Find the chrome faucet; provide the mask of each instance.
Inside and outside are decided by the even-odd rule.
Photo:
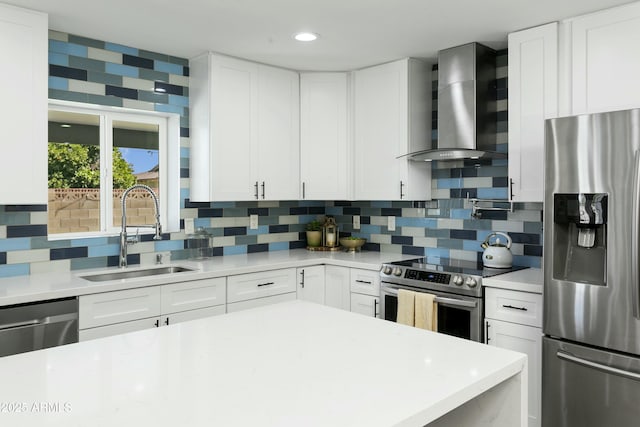
[[[147,191],[151,196],[154,202],[156,223],[152,225],[136,225],[137,228],[155,228],[155,235],[152,240],[162,240],[161,233],[160,214],[158,198],[154,191],[149,186],[142,184],[136,184],[126,189],[123,193],[121,201],[122,213],[122,217],[120,237],[120,245],[119,266],[122,268],[127,267],[127,245],[129,244],[138,243],[138,236],[127,237],[126,212],[126,198],[131,191],[138,189]]]

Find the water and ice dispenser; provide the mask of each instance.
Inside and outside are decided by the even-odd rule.
[[[608,195],[601,193],[572,193],[570,194],[554,194],[554,222],[553,226],[554,246],[553,277],[560,280],[604,286],[606,282],[607,230],[607,207]]]

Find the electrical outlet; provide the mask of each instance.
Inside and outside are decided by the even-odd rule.
[[[358,230],[360,229],[360,216],[358,215],[354,215],[353,218],[353,229]]]
[[[388,223],[387,227],[389,231],[395,231],[396,229],[396,220],[395,216],[388,216]]]
[[[249,227],[251,229],[258,229],[258,215],[252,214],[251,216],[250,214]]]
[[[185,218],[184,220],[185,230],[185,234],[189,235],[190,234],[194,234],[195,230],[194,223],[194,218]]]

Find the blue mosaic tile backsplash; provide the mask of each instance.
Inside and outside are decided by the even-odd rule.
[[[326,214],[335,216],[343,235],[357,235],[369,239],[365,249],[409,254],[418,256],[478,259],[482,251],[480,244],[491,231],[507,231],[513,240],[514,263],[540,267],[542,252],[542,203],[518,204],[515,212],[486,212],[482,219],[471,219],[464,197],[507,198],[507,160],[434,162],[432,175],[433,201],[423,202],[357,201],[309,201],[194,203],[189,200],[189,157],[188,60],[111,43],[59,32],[51,31],[49,43],[49,98],[104,105],[176,113],[181,116],[181,226],[185,218],[194,218],[195,227],[204,227],[212,236],[213,247],[209,254],[215,256],[301,248],[305,246],[304,226],[308,222]],[[117,264],[118,237],[106,237],[48,241],[46,205],[0,205],[0,277],[113,266]],[[163,241],[153,241],[144,236],[143,241],[129,248],[129,264],[152,263],[157,252],[171,251],[173,260],[190,257],[185,234],[181,232],[163,234]],[[500,51],[497,60],[498,150],[507,152],[507,51]],[[258,230],[249,229],[249,214],[259,214]],[[387,216],[396,216],[396,231],[388,231]],[[358,230],[352,230],[353,215],[360,215],[362,227]],[[432,117],[434,125],[433,138],[437,137],[435,126],[437,115],[435,110]],[[434,86],[437,82],[437,69],[434,67]]]

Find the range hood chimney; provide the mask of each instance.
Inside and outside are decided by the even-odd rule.
[[[488,158],[506,158],[506,154],[496,152],[496,84],[495,50],[478,43],[470,43],[464,45],[443,50],[438,53],[438,141],[432,149],[408,154],[410,160],[419,161]]]

